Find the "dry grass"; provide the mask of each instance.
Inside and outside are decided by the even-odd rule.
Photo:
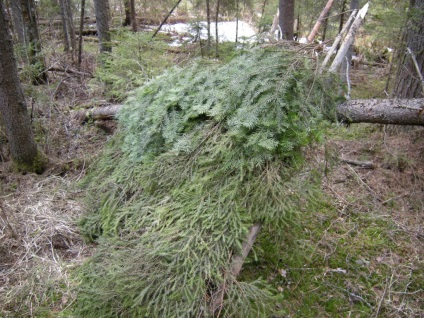
[[[0,260],[0,315],[6,317],[42,317],[44,312],[58,312],[63,310],[72,303],[74,298],[72,282],[69,276],[70,271],[84,260],[91,252],[91,248],[84,244],[75,223],[82,212],[82,205],[72,198],[73,192],[69,190],[75,179],[52,176],[43,176],[28,175],[20,177],[20,187],[16,192],[2,197],[3,213],[0,222],[0,237],[1,241]]]

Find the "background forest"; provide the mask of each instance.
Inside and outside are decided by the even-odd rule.
[[[353,10],[362,8],[367,1],[251,0],[94,0],[0,0],[0,317],[424,317],[424,198],[422,124],[424,44],[424,1],[372,1],[345,59],[335,73],[319,70],[329,48],[347,22]],[[361,123],[347,124],[337,120],[337,107],[345,101],[377,99],[416,98],[417,104],[402,103],[394,108],[417,113],[415,126]],[[232,31],[231,41],[217,34]],[[311,35],[317,21],[321,21],[317,34]]]

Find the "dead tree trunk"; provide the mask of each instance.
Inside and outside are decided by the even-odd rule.
[[[333,72],[334,73],[336,72],[343,61],[350,47],[354,40],[356,33],[360,26],[367,12],[369,4],[367,3],[358,13],[347,35],[336,56],[332,64],[329,69],[329,72]]]

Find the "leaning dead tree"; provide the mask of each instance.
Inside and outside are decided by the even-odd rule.
[[[354,40],[356,34],[361,24],[364,19],[369,7],[369,3],[366,4],[358,13],[351,27],[335,57],[328,71],[333,73],[337,72],[338,68],[342,63],[348,51]]]

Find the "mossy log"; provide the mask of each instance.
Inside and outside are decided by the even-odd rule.
[[[424,99],[359,99],[355,100],[350,100],[343,103],[337,107],[337,117],[339,121],[346,123],[373,123],[384,124],[407,125],[424,125]],[[123,105],[111,105],[109,106],[100,107],[90,110],[81,110],[74,113],[74,117],[84,122],[90,119],[115,119],[116,114]]]

